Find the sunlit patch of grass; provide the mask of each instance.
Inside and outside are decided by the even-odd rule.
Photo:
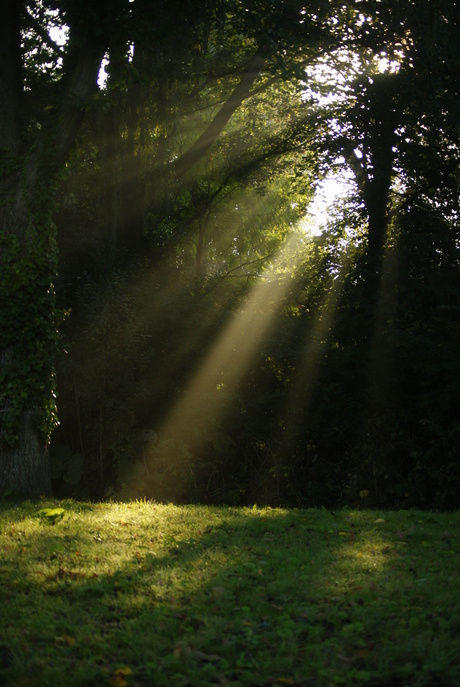
[[[340,685],[366,687],[397,685],[454,687],[460,681],[459,624],[459,514],[400,512],[298,510],[161,505],[147,502],[87,504],[64,501],[64,518],[52,525],[37,516],[40,509],[53,503],[0,504],[0,685],[150,685],[317,686]]]

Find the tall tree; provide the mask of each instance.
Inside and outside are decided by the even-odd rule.
[[[51,0],[4,0],[1,10],[0,46],[0,180],[1,184],[0,289],[0,490],[9,489],[27,494],[49,493],[50,485],[46,449],[51,431],[56,422],[53,363],[59,315],[55,307],[56,239],[51,217],[54,179],[64,164],[78,134],[91,96],[97,93],[97,79],[103,57],[108,54],[114,77],[120,74],[119,62],[127,66],[131,46],[135,46],[130,88],[137,93],[148,85],[137,68],[145,59],[158,66],[157,77],[174,71],[178,84],[181,71],[190,69],[194,60],[206,47],[210,11],[218,28],[231,26],[239,50],[238,30],[248,38],[242,57],[243,75],[238,77],[231,93],[208,128],[176,163],[173,174],[182,177],[207,151],[249,91],[265,57],[285,53],[292,42],[291,34],[303,34],[315,42],[324,27],[312,5],[308,21],[299,18],[305,14],[304,3],[255,0],[246,7],[238,0],[223,2],[153,3],[123,0],[97,2],[68,0],[58,5]],[[49,30],[54,26],[69,33],[64,47],[57,46]],[[143,103],[136,97],[130,115],[137,116]],[[126,87],[114,78],[114,91]],[[137,179],[139,168],[135,163],[130,170]],[[126,136],[133,142],[133,129]],[[188,49],[182,52],[182,40]]]
[[[1,9],[0,34],[0,179],[2,200],[0,213],[0,492],[6,489],[25,494],[47,494],[51,490],[46,448],[51,431],[56,421],[53,368],[58,320],[55,304],[54,287],[57,259],[55,233],[51,218],[53,180],[65,161],[78,133],[88,99],[95,91],[102,58],[128,4],[121,0],[114,3],[66,2],[58,12],[53,3],[4,0]],[[56,45],[48,31],[54,22],[62,29],[65,24],[70,34],[64,51]]]

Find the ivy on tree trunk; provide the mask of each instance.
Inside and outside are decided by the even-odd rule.
[[[53,283],[56,277],[57,259],[56,237],[51,215],[53,181],[74,142],[84,115],[84,104],[97,87],[97,75],[108,40],[107,24],[83,29],[76,19],[74,28],[70,26],[70,37],[62,68],[62,79],[48,82],[45,102],[24,86],[21,25],[28,22],[29,14],[22,0],[5,0],[2,4],[0,24],[0,264],[0,493],[8,491],[26,495],[50,494],[51,486],[47,448],[51,432],[56,422],[56,414],[53,369],[60,315],[56,308]]]

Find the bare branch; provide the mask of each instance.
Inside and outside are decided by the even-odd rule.
[[[242,275],[234,275],[233,273],[246,267],[254,264],[263,262],[273,257],[274,253],[272,253],[265,256],[252,260],[242,263],[224,273],[220,275],[220,279],[224,279],[230,276],[246,277],[251,276],[246,272]]]

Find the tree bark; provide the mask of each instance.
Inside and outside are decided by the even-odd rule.
[[[49,85],[51,107],[47,118],[43,117],[44,103],[38,103],[38,110],[29,113],[30,121],[24,115],[21,45],[21,18],[26,16],[25,3],[21,0],[2,0],[0,12],[0,368],[0,494],[7,491],[26,496],[48,495],[52,492],[47,445],[53,421],[53,362],[56,343],[56,314],[53,284],[56,274],[56,250],[54,230],[50,217],[53,180],[73,145],[84,116],[84,105],[89,95],[97,89],[97,75],[108,41],[91,26],[74,40],[64,56],[63,78]]]
[[[368,243],[365,261],[365,291],[370,300],[375,299],[379,283],[389,218],[388,209],[394,170],[394,147],[396,143],[396,131],[399,121],[398,88],[399,83],[397,75],[375,75],[373,82],[369,85],[364,110],[366,120],[363,125],[365,135],[363,157],[361,161],[350,151],[349,159],[368,215]]]
[[[23,415],[19,431],[19,439],[16,445],[12,448],[1,450],[0,490],[0,494],[9,493],[20,495],[34,496],[51,495],[51,483],[48,453],[45,446],[40,442],[38,434],[34,425],[34,410],[25,410]]]

